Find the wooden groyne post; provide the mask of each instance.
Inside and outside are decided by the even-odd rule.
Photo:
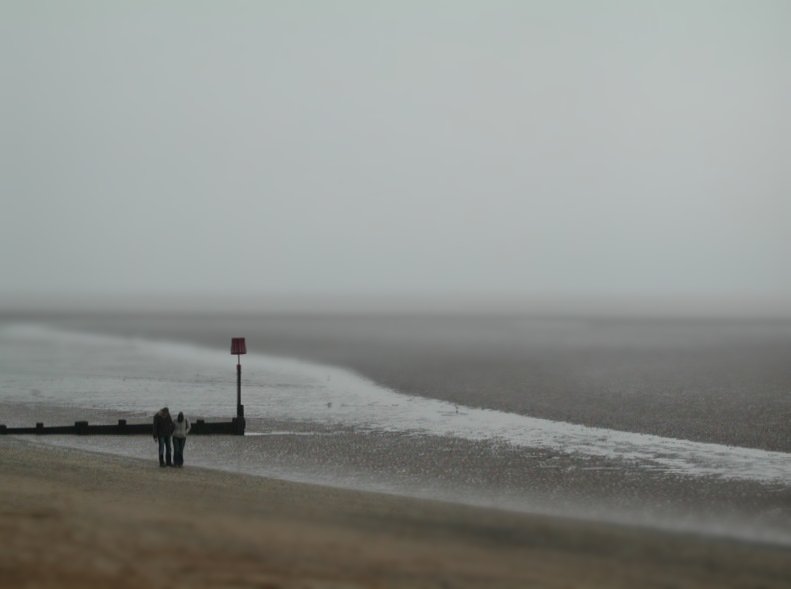
[[[41,422],[37,422],[34,427],[20,427],[0,425],[0,435],[77,435],[81,436],[94,435],[151,435],[153,430],[152,423],[144,423],[128,424],[125,419],[120,419],[117,424],[92,424],[84,420],[78,421],[68,426],[46,426]],[[219,422],[207,422],[202,419],[196,420],[192,425],[190,435],[244,435],[244,424],[235,418],[229,421]]]
[[[231,347],[231,355],[237,355],[237,409],[236,424],[242,433],[243,434],[245,428],[244,407],[241,398],[241,366],[240,357],[242,354],[246,354],[246,345],[245,338],[236,337],[232,338]]]

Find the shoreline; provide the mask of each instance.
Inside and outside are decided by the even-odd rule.
[[[724,481],[704,474],[693,479],[648,464],[642,469],[629,462],[569,454],[563,449],[546,450],[530,445],[525,448],[498,444],[495,437],[490,441],[468,440],[458,436],[414,435],[401,432],[365,432],[364,437],[352,427],[333,429],[331,440],[310,428],[312,434],[302,438],[299,431],[277,431],[283,416],[277,416],[259,431],[273,430],[276,435],[255,437],[238,444],[196,439],[190,446],[190,463],[225,471],[231,466],[236,472],[349,489],[386,492],[402,497],[434,497],[460,505],[475,505],[525,513],[571,516],[586,522],[645,527],[676,533],[699,534],[704,537],[789,546],[788,486],[752,481]],[[147,458],[150,448],[127,448],[120,442],[112,444],[110,453]],[[96,450],[105,443],[89,437],[53,445]],[[40,421],[41,404],[26,405],[26,412]],[[124,358],[127,350],[110,348],[110,360]],[[128,385],[117,384],[116,399],[123,402]],[[126,365],[109,373],[117,382]],[[158,406],[155,401],[134,405],[135,412],[146,406]],[[205,364],[214,364],[216,354],[206,355]],[[332,372],[334,388],[345,388]],[[154,358],[168,355],[169,339],[163,354],[154,354]],[[111,345],[117,342],[118,336],[109,336]],[[193,399],[182,395],[181,405]],[[168,373],[154,369],[154,376]],[[780,467],[787,473],[787,459]],[[123,411],[118,418],[130,417]],[[344,405],[335,402],[336,411]],[[53,416],[60,410],[51,407]]]
[[[339,368],[401,394],[586,426],[770,451],[791,452],[784,417],[790,407],[782,384],[791,347],[791,321],[771,329],[759,321],[755,339],[735,318],[690,327],[687,321],[655,322],[638,319],[555,319],[460,317],[456,320],[444,316],[391,318],[374,316],[274,316],[265,314],[125,315],[56,313],[43,316],[0,315],[9,324],[26,318],[62,330],[154,341],[179,342],[224,354],[231,334],[246,333],[252,352]],[[774,379],[755,378],[756,374],[778,376]],[[701,394],[716,389],[717,395]],[[651,383],[662,384],[657,391]]]
[[[401,497],[430,497],[457,504],[553,517],[566,516],[589,522],[642,527],[674,533],[698,534],[707,537],[791,547],[789,536],[788,487],[749,481],[721,481],[714,477],[686,478],[647,469],[637,472],[607,461],[549,452],[431,436],[408,436],[408,444],[401,434],[361,434],[353,430],[332,430],[329,438],[311,428],[306,432],[257,421],[260,431],[272,430],[270,434],[230,440],[195,437],[189,446],[189,465],[259,477],[329,486],[333,488],[386,493]],[[33,444],[147,460],[153,451],[148,436],[24,436],[16,439]],[[43,406],[31,405],[25,410],[32,416],[39,413]],[[0,411],[11,410],[13,405],[0,403]]]
[[[245,586],[286,587],[548,587],[565,586],[616,587],[688,587],[791,586],[791,561],[788,548],[687,534],[518,513],[369,492],[339,489],[196,468],[160,469],[155,462],[0,439],[0,524],[8,543],[0,555],[0,586],[73,587],[114,586],[118,587]]]

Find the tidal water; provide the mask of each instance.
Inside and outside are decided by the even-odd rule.
[[[68,424],[79,419],[146,421],[163,405],[193,418],[228,419],[236,412],[236,360],[228,351],[231,336],[247,336],[249,354],[243,357],[243,397],[249,432],[245,437],[192,437],[186,450],[187,464],[274,477],[565,516],[599,519],[791,544],[791,372],[783,357],[791,357],[791,322],[662,322],[643,320],[595,321],[578,319],[338,317],[65,317],[9,318],[0,323],[0,422],[7,425]],[[29,440],[155,460],[155,447],[150,437],[43,437]]]

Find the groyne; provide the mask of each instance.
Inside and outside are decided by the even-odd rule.
[[[116,424],[91,424],[87,421],[76,421],[73,425],[61,426],[45,426],[43,422],[38,422],[32,427],[11,427],[4,425],[0,425],[0,435],[24,435],[28,434],[39,435],[141,435],[145,434],[153,435],[153,423],[129,423],[124,419],[119,419]],[[208,422],[202,419],[197,420],[191,424],[190,435],[244,435],[245,427],[245,418],[240,416],[224,422]]]

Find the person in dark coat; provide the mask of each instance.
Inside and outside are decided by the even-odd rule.
[[[159,458],[160,467],[172,466],[171,451],[171,436],[174,430],[174,424],[168,408],[164,407],[155,414],[153,421],[153,434],[154,440],[158,442]]]

